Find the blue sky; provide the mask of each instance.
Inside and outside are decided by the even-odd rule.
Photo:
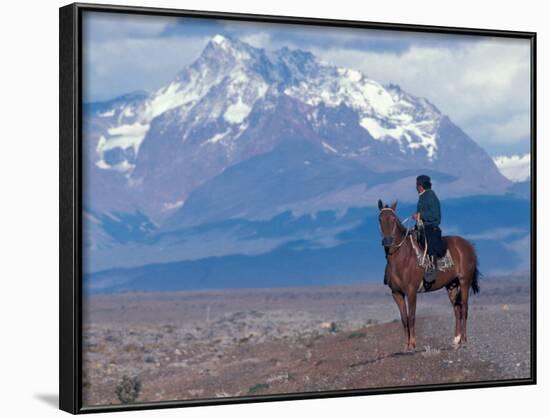
[[[493,156],[528,153],[530,149],[530,49],[528,41],[482,37],[430,34],[290,25],[152,16],[145,16],[87,12],[84,16],[83,36],[84,66],[84,101],[106,100],[135,90],[152,91],[170,82],[176,73],[196,59],[210,38],[217,34],[236,37],[255,46],[271,50],[286,46],[310,51],[322,59],[335,64],[357,69],[378,82],[399,84],[403,89],[415,95],[426,97],[463,129]]]

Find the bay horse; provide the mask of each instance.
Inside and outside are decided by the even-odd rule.
[[[383,238],[382,242],[387,254],[387,261],[386,270],[392,295],[399,309],[406,340],[405,351],[414,353],[416,345],[415,323],[417,294],[423,286],[424,268],[419,266],[412,236],[409,231],[402,223],[395,211],[398,202],[394,202],[391,206],[386,205],[380,200],[378,201],[380,230]],[[453,266],[445,271],[437,271],[436,279],[428,292],[446,288],[455,313],[455,330],[453,343],[456,347],[467,342],[468,301],[470,289],[475,293],[479,292],[479,276],[477,256],[474,247],[464,238],[457,236],[446,236],[445,239],[453,261]]]

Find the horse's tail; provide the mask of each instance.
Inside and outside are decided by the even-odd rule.
[[[482,275],[478,267],[478,259],[476,250],[474,245],[472,242],[468,242],[472,247],[475,264],[475,266],[472,279],[471,287],[474,294],[475,294],[479,293],[480,289],[479,284],[479,279],[480,279]]]
[[[479,279],[481,276],[482,275],[477,266],[477,262],[474,270],[472,282],[471,287],[473,291],[474,295],[475,294],[479,293],[480,289],[479,284]]]
[[[473,261],[474,267],[471,283],[471,289],[474,294],[478,294],[480,292],[479,279],[483,276],[478,267],[478,259],[475,246],[472,242],[464,238],[458,237],[458,239],[465,243],[470,252],[472,257],[471,261]]]

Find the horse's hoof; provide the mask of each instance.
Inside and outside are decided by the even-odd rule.
[[[458,347],[461,342],[461,337],[460,335],[455,337],[454,337],[453,341],[453,345],[456,347]]]

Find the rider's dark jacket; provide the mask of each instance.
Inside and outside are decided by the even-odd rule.
[[[420,194],[417,206],[417,212],[420,213],[424,225],[429,226],[439,226],[441,222],[441,214],[440,203],[438,198],[433,190],[428,189]]]
[[[434,191],[430,189],[426,190],[420,194],[417,207],[417,211],[420,215],[424,226],[424,231],[428,245],[428,253],[433,256],[441,257],[445,255],[446,247],[445,243],[443,240],[439,226],[441,222],[441,214],[440,203]]]

